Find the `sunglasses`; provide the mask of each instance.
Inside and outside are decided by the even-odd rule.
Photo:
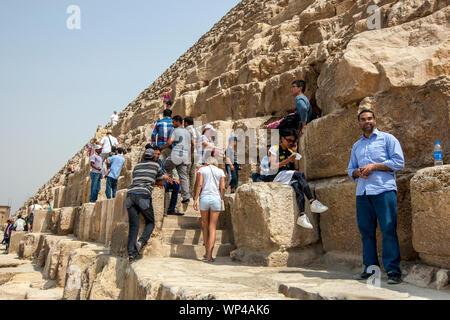
[[[296,141],[297,140],[284,138],[287,142],[291,143],[295,143]]]

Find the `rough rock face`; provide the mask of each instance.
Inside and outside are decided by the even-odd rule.
[[[450,268],[450,235],[449,231],[450,219],[449,213],[450,211],[450,165],[436,167],[419,170],[411,180],[412,212],[413,245],[415,250],[419,253],[421,259],[430,264],[448,269]]]
[[[297,225],[298,209],[295,200],[295,194],[292,187],[274,183],[261,183],[245,184],[237,189],[232,214],[232,221],[235,243],[239,249],[231,255],[236,259],[254,263],[258,260],[267,260],[267,264],[272,266],[279,265],[286,265],[288,257],[288,251],[299,250],[307,247],[319,241],[318,224],[318,218],[316,214],[310,213],[308,206],[306,212],[315,228],[311,230],[305,229]],[[265,258],[257,258],[258,255],[265,255]],[[247,256],[253,256],[250,260]]]
[[[335,180],[345,176],[352,146],[362,134],[355,121],[359,109],[370,108],[376,113],[378,129],[391,133],[398,138],[404,151],[406,168],[399,176],[399,233],[403,258],[412,259],[417,255],[412,246],[411,211],[410,206],[417,194],[408,191],[409,175],[433,163],[433,143],[441,140],[446,163],[450,157],[450,49],[450,2],[446,0],[385,0],[379,1],[351,0],[244,0],[232,10],[121,112],[118,124],[111,128],[114,136],[120,137],[123,145],[132,147],[119,181],[119,189],[125,189],[131,181],[132,168],[139,160],[145,145],[150,140],[152,124],[162,116],[161,90],[168,87],[173,89],[173,112],[182,116],[192,115],[196,121],[211,122],[221,131],[239,128],[258,128],[285,115],[294,106],[289,87],[294,79],[304,79],[307,83],[306,93],[314,110],[322,113],[322,117],[311,122],[300,140],[301,166],[311,184],[317,183],[320,196],[331,201],[334,215],[322,219],[320,237],[326,250],[360,255],[360,245],[354,231],[352,186],[344,182],[342,198]],[[124,232],[117,225],[126,222],[126,212],[115,204],[99,204],[94,211],[86,207],[90,192],[89,163],[83,149],[74,156],[76,173],[66,177],[63,168],[28,201],[52,199],[54,208],[83,206],[74,221],[74,233],[83,239],[110,243],[113,232],[118,236],[116,243],[122,243]],[[448,254],[439,249],[436,241],[423,242],[414,240],[414,249],[419,251],[421,258],[442,265]],[[304,238],[285,239],[277,233],[293,234],[288,227],[268,236],[259,235],[264,247],[295,246]],[[241,226],[233,224],[235,237],[247,245],[253,245]],[[250,173],[256,165],[247,163],[240,173],[241,185],[249,182]],[[441,230],[450,230],[449,221],[440,219]],[[94,137],[100,139],[108,128],[99,127]],[[91,214],[96,218],[94,226],[83,224]],[[274,226],[263,220],[258,222],[261,227]],[[288,192],[284,199],[291,207],[291,196]],[[99,200],[104,200],[104,181]],[[114,224],[105,224],[105,218],[114,220]],[[248,248],[242,247],[241,253],[245,256]],[[369,11],[376,3],[378,11]],[[27,209],[24,205],[17,213],[22,213]],[[346,224],[353,232],[344,232]]]

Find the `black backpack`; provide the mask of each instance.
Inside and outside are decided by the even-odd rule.
[[[278,129],[284,129],[291,128],[298,129],[300,120],[300,117],[296,114],[291,114],[289,115],[283,119],[281,121],[277,128]]]

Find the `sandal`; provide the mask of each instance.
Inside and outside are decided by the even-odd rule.
[[[213,258],[212,258],[209,260],[206,261],[212,263],[215,262],[215,259]]]

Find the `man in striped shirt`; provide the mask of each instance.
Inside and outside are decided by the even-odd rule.
[[[153,231],[155,222],[154,213],[152,203],[152,192],[155,184],[160,186],[164,186],[164,177],[160,165],[156,161],[157,157],[156,152],[152,149],[148,149],[144,152],[142,161],[135,166],[132,176],[132,184],[129,186],[125,203],[128,212],[129,222],[128,251],[129,261],[131,263],[142,257],[140,254],[141,249],[146,245]],[[137,243],[136,242],[139,230],[139,213],[143,214],[146,224],[143,232]]]
[[[164,118],[156,121],[155,125],[152,132],[151,141],[151,145],[156,145],[160,147],[166,144],[172,133],[173,129],[173,122],[171,118],[173,112],[169,109],[164,109],[163,114]],[[170,154],[172,149],[171,147],[167,149],[161,151],[161,159],[164,161]]]

